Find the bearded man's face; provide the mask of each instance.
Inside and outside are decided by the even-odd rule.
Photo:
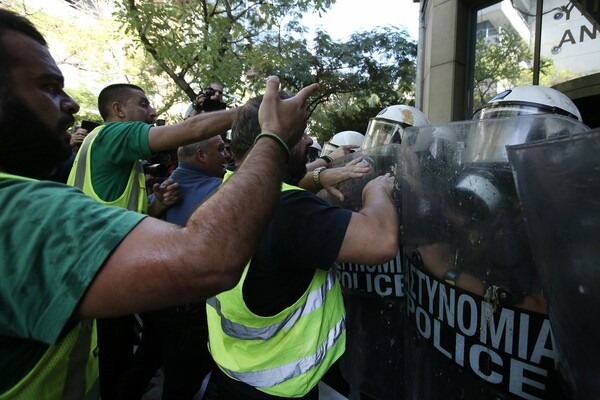
[[[11,58],[7,73],[3,73],[0,79],[0,168],[8,173],[35,178],[40,178],[61,162],[71,155],[67,130],[74,122],[74,115],[79,109],[79,105],[63,91],[63,77],[58,67],[46,48],[32,39],[20,33],[8,31],[4,33],[0,39]]]

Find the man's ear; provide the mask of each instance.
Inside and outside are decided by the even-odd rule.
[[[123,120],[126,116],[125,110],[124,109],[123,104],[122,104],[118,102],[114,102],[111,104],[111,108],[113,115]]]
[[[203,163],[205,160],[205,154],[203,150],[201,149],[197,149],[196,153],[196,157],[197,161],[198,161]]]

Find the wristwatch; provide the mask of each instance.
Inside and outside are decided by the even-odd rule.
[[[322,183],[321,185],[320,175],[323,170],[327,169],[327,167],[323,166],[319,167],[318,167],[313,170],[313,181],[315,185],[319,190],[323,188]]]
[[[445,282],[454,286],[456,285],[456,281],[460,275],[460,271],[457,271],[453,269],[450,269],[445,272],[443,279]]]

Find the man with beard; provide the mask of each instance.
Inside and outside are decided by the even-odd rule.
[[[283,183],[280,200],[274,217],[236,287],[207,300],[210,351],[218,367],[214,369],[211,378],[216,384],[220,400],[297,398],[318,399],[317,385],[330,366],[341,356],[345,348],[345,316],[340,286],[332,267],[334,262],[352,262],[369,265],[385,262],[395,256],[398,246],[398,219],[392,196],[394,178],[387,174],[371,180],[363,190],[363,207],[358,213],[333,206],[311,193],[296,186]],[[236,159],[246,159],[253,143],[262,136],[258,116],[261,97],[257,97],[239,109],[232,126],[232,149]],[[297,181],[306,175],[306,151],[313,141],[306,135],[292,150],[286,178]],[[226,172],[225,182],[238,173]],[[314,176],[317,185],[320,179],[317,171]],[[248,198],[247,205],[256,201]]]
[[[264,106],[260,110],[262,130],[270,133],[258,141],[235,177],[194,212],[185,228],[120,208],[103,206],[74,188],[50,181],[35,181],[69,156],[70,148],[65,138],[79,106],[63,89],[64,79],[49,51],[43,37],[29,21],[5,9],[0,9],[0,227],[0,371],[0,398],[15,398],[98,398],[96,349],[93,319],[120,315],[198,301],[234,286],[240,276],[245,262],[253,253],[276,205],[288,151],[300,138],[306,117],[305,99],[319,87],[311,84],[289,100],[280,101],[277,96],[279,81],[275,76],[268,80]],[[207,134],[199,120],[190,119],[179,129]],[[253,198],[253,204],[245,205],[244,198]]]

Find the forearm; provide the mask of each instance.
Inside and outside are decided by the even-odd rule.
[[[201,113],[183,122],[183,124],[191,124],[191,131],[196,134],[195,141],[200,141],[214,136],[218,134],[223,134],[231,127],[236,111],[235,109],[230,109],[218,111]]]
[[[299,182],[298,186],[313,193],[317,193],[324,188],[335,185],[351,178],[351,174],[342,167],[337,168],[325,169],[319,173],[320,186],[315,182],[314,171],[308,171],[305,175]],[[355,176],[359,178],[359,175]]]
[[[317,185],[314,181],[314,175],[312,170],[307,172],[303,178],[299,181],[298,186],[304,189],[313,193],[316,193],[323,189],[323,186],[317,186]],[[323,173],[327,171],[322,171],[320,176],[323,176]]]
[[[243,164],[231,179],[193,213],[186,227],[182,228],[151,218],[146,218],[127,236],[106,261],[89,288],[74,315],[77,318],[95,318],[112,316],[198,301],[230,288],[236,284],[247,261],[253,253],[269,221],[279,197],[286,156],[277,143],[269,139],[262,139],[253,148]]]
[[[368,224],[368,229],[371,235],[378,238],[378,246],[385,250],[396,252],[399,240],[399,224],[398,213],[390,193],[385,190],[370,190],[363,194],[363,206],[359,213],[367,218]]]
[[[175,149],[181,146],[197,142],[214,136],[220,134],[224,134],[231,126],[235,113],[235,109],[229,109],[220,111],[210,112],[199,114],[175,125],[154,127],[150,128],[149,135],[149,143],[150,149],[154,152]]]

